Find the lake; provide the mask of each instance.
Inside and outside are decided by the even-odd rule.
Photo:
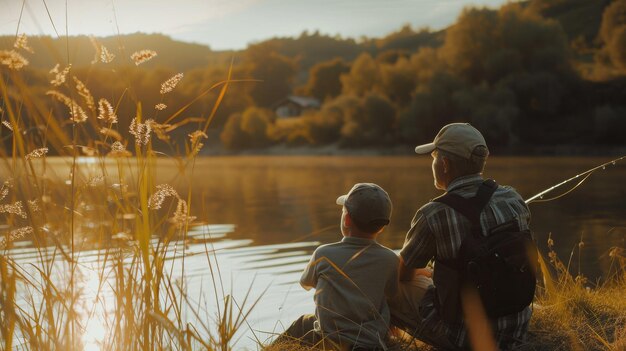
[[[172,244],[170,259],[175,277],[182,274],[180,259],[184,248],[185,261],[184,276],[188,291],[200,301],[212,302],[221,289],[241,303],[249,291],[249,303],[260,298],[239,335],[235,349],[256,349],[256,340],[265,341],[275,332],[281,332],[300,314],[313,312],[313,292],[305,292],[297,282],[312,252],[318,245],[341,239],[339,227],[341,207],[334,203],[338,195],[345,194],[356,182],[374,182],[387,190],[394,204],[391,223],[378,240],[392,249],[400,249],[415,211],[426,202],[440,194],[433,186],[430,157],[392,156],[378,157],[358,156],[241,156],[200,158],[192,165],[159,158],[157,170],[157,184],[170,183],[184,198],[191,193],[191,214],[197,217],[196,225],[191,227],[186,241]],[[545,254],[550,233],[557,253],[574,274],[582,273],[593,282],[600,280],[610,269],[609,249],[614,246],[626,247],[626,161],[598,171],[572,193],[554,201],[531,204],[532,220],[531,226],[541,251]],[[483,175],[515,188],[526,199],[563,180],[609,160],[611,158],[491,157]],[[99,249],[90,247],[80,254],[82,276],[85,282],[84,302],[95,296],[92,268],[99,265]],[[68,175],[68,159],[48,158],[45,169],[49,178],[62,182]],[[97,344],[104,336],[103,327],[95,320],[87,326],[85,343],[97,349]],[[18,262],[29,262],[38,258],[35,251],[26,241],[11,251]],[[101,168],[94,159],[81,159],[78,179],[87,179]],[[117,174],[115,164],[107,161],[108,174]],[[570,188],[572,184],[547,195],[552,198]],[[202,315],[208,320],[215,317],[209,307]],[[131,166],[124,174],[132,179],[133,170]],[[92,228],[95,223],[83,223],[84,228]],[[214,290],[213,277],[217,280],[218,289]],[[198,317],[188,313],[190,321]],[[581,239],[585,246],[578,250]]]

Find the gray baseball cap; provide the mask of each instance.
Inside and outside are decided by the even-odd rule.
[[[371,183],[356,183],[346,195],[339,196],[335,202],[339,205],[345,206],[352,219],[356,224],[359,229],[367,232],[376,230],[385,225],[389,224],[392,211],[392,202],[387,192],[378,185]]]
[[[477,146],[483,146],[487,148],[485,140],[481,133],[475,128],[468,123],[453,123],[447,125],[442,128],[431,143],[420,145],[415,148],[416,154],[428,154],[437,149],[443,150],[467,159],[470,159]],[[477,156],[485,157],[485,155],[478,154]]]

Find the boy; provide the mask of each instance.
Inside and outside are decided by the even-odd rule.
[[[389,331],[390,313],[387,301],[397,293],[399,259],[394,252],[376,242],[377,237],[389,222],[392,210],[392,203],[387,193],[378,185],[370,183],[357,183],[348,194],[339,197],[335,203],[342,205],[341,230],[344,237],[340,242],[320,246],[315,251],[300,280],[301,285],[308,290],[312,288],[317,289],[314,298],[316,306],[315,315],[303,315],[296,321],[276,340],[277,344],[293,338],[307,345],[337,344],[342,348],[353,349],[382,349]]]

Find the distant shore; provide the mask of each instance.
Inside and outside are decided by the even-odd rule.
[[[318,146],[290,146],[282,144],[261,148],[237,150],[230,150],[217,143],[212,145],[208,145],[200,152],[200,156],[216,156],[259,155],[278,156],[282,155],[289,156],[391,156],[414,155],[414,145],[403,145],[354,148],[341,147],[338,143]],[[498,156],[615,156],[626,155],[626,146],[601,146],[579,145],[558,145],[554,146],[520,146],[501,148],[496,147],[491,149],[491,154]]]

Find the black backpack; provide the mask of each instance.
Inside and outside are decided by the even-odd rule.
[[[488,179],[483,182],[474,197],[466,199],[459,195],[447,193],[433,201],[445,204],[462,214],[472,223],[471,235],[466,235],[461,244],[456,260],[448,261],[436,260],[434,281],[438,297],[436,306],[441,317],[448,322],[456,322],[462,314],[460,300],[460,289],[470,286],[477,290],[486,313],[491,319],[519,312],[531,304],[535,292],[538,256],[536,245],[529,230],[520,230],[518,222],[516,218],[488,230],[488,236],[483,236],[480,221],[481,213],[498,186],[495,181]],[[442,284],[441,289],[436,288]]]

